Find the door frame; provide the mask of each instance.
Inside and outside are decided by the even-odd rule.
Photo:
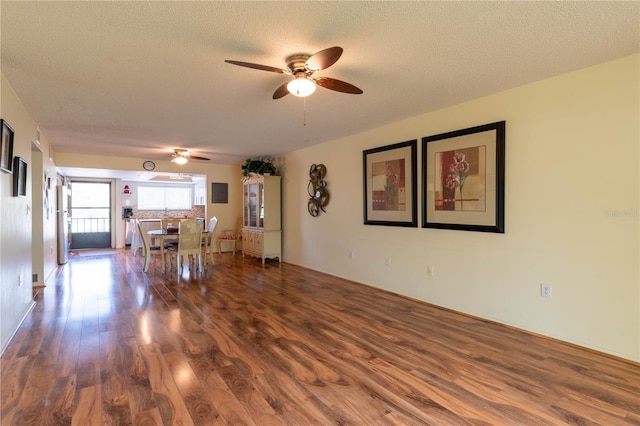
[[[73,182],[96,183],[110,183],[110,208],[109,206],[110,214],[110,248],[116,248],[116,235],[118,231],[116,227],[116,186],[117,181],[116,179],[102,178],[93,178],[71,177],[69,179],[72,185],[72,198],[73,196]]]

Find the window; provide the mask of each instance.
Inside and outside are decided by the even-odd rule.
[[[138,186],[138,210],[188,210],[192,208],[192,186]]]

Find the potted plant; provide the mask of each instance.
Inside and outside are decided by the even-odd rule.
[[[252,174],[257,174],[262,175],[264,174],[277,175],[277,169],[272,163],[270,159],[264,158],[266,159],[247,159],[243,165],[241,166],[242,170],[243,176],[248,176]]]

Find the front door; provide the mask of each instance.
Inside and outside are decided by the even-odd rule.
[[[102,248],[111,248],[111,182],[91,182],[73,181],[71,185],[71,249]]]

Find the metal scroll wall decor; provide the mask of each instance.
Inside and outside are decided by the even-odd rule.
[[[310,196],[308,203],[308,210],[310,215],[314,217],[318,216],[321,211],[326,213],[325,207],[326,207],[329,201],[329,193],[327,189],[327,183],[325,179],[327,171],[325,165],[321,164],[312,164],[310,168],[309,175],[310,179],[308,185],[308,192]]]

